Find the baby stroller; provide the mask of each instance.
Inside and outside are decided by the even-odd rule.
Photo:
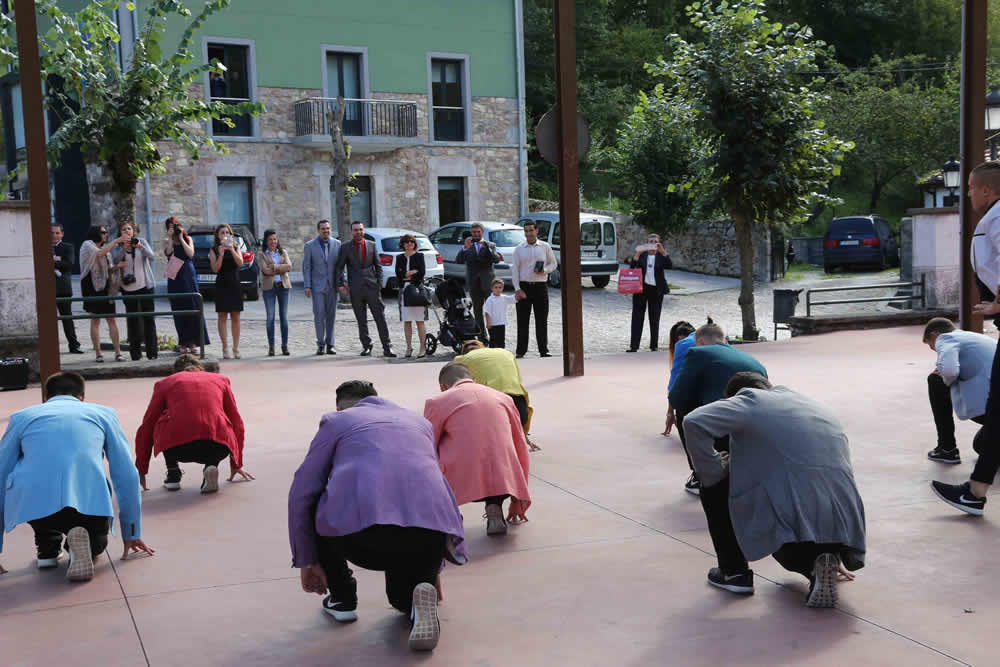
[[[442,321],[437,309],[431,306],[441,327],[435,341],[432,335],[427,336],[427,355],[433,354],[438,342],[453,349],[457,353],[461,351],[462,346],[465,342],[479,338],[480,334],[479,328],[472,313],[472,301],[467,296],[463,287],[457,279],[451,278],[438,284],[434,291],[437,301],[446,313]]]

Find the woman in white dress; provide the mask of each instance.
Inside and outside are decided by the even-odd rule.
[[[422,253],[417,252],[417,240],[412,234],[405,234],[400,238],[400,243],[403,253],[397,256],[395,264],[395,271],[399,288],[399,296],[400,318],[403,323],[407,346],[406,357],[412,357],[412,323],[416,322],[419,340],[419,349],[418,358],[426,357],[426,334],[425,323],[428,318],[428,310],[426,306],[404,306],[404,292],[407,284],[421,287],[426,272],[424,257]]]

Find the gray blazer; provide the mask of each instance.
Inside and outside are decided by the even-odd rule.
[[[962,420],[975,418],[985,414],[993,360],[997,347],[997,341],[986,335],[965,331],[955,331],[938,335],[935,345],[937,356],[936,367],[946,385],[950,387],[952,402],[956,415]]]
[[[304,245],[302,268],[304,288],[309,289],[321,294],[334,290],[337,282],[334,276],[334,272],[339,256],[341,242],[333,237],[329,238],[329,248],[325,256],[318,236]]]
[[[716,438],[730,435],[729,504],[734,532],[748,560],[754,561],[772,554],[784,544],[796,542],[839,543],[848,547],[843,563],[850,571],[863,566],[866,547],[864,507],[854,480],[846,436],[838,419],[824,405],[780,385],[772,390],[744,389],[732,398],[719,400],[690,412],[683,421],[688,450],[702,486],[713,486],[728,474],[713,446]]]
[[[382,285],[382,267],[377,255],[375,242],[365,240],[365,257],[363,261],[355,248],[353,240],[347,240],[342,245],[336,268],[336,277],[338,287],[343,284],[343,269],[347,268],[347,279],[351,295],[374,291],[378,296]]]

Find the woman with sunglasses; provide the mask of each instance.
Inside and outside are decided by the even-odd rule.
[[[80,251],[81,283],[82,297],[108,297],[112,281],[112,269],[109,254],[115,244],[109,244],[107,228],[101,224],[89,228],[86,241],[82,244]],[[120,351],[120,336],[115,318],[116,308],[114,300],[105,300],[84,302],[83,307],[86,312],[96,315],[107,315],[106,321],[114,352],[116,361],[123,361]],[[90,337],[95,350],[97,363],[104,361],[100,345],[100,318],[90,319]]]

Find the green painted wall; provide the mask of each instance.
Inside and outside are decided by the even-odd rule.
[[[427,93],[426,52],[468,53],[472,96],[517,97],[516,75],[516,41],[513,0],[284,0],[233,0],[231,7],[208,21],[201,33],[207,36],[255,40],[257,86],[322,89],[321,44],[368,47],[369,89],[380,92]],[[176,44],[183,28],[180,21],[172,21],[164,46]],[[145,2],[136,2],[140,29],[145,20]],[[187,0],[186,5],[195,14],[202,4],[196,0]],[[196,52],[200,58],[202,46],[198,36]]]

